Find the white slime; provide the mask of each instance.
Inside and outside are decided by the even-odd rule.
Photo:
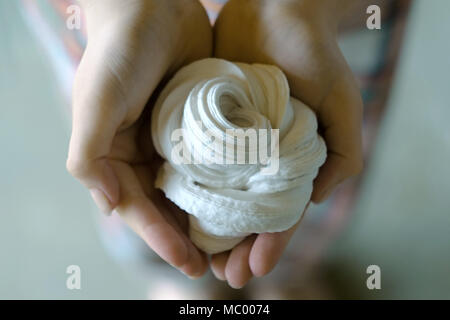
[[[256,64],[251,65],[210,58],[195,62],[183,68],[171,79],[158,98],[152,114],[152,138],[157,151],[166,161],[159,170],[155,185],[164,191],[166,197],[189,214],[190,238],[197,247],[210,254],[229,250],[251,233],[279,232],[289,229],[300,219],[312,193],[312,183],[326,157],[326,145],[317,132],[317,122],[314,112],[300,101],[290,96],[288,83],[283,73],[275,66]],[[270,167],[275,157],[266,162],[259,161],[255,163],[231,164],[209,161],[195,161],[189,164],[175,159],[173,149],[181,145],[192,153],[195,160],[197,150],[218,150],[217,145],[224,145],[223,159],[230,159],[228,151],[234,147],[235,139],[229,135],[229,129],[279,129],[279,139],[275,145],[278,152],[278,170],[270,175],[263,171]],[[268,150],[274,155],[274,138],[270,139],[259,139]],[[245,148],[248,159],[251,152],[257,153],[262,144]],[[182,139],[177,140],[173,134],[181,128],[183,132]],[[211,131],[216,138],[211,140]],[[235,160],[235,156],[231,151],[231,158]]]

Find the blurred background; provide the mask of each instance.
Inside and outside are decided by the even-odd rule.
[[[0,273],[0,299],[84,299],[231,298],[416,299],[450,299],[450,48],[450,4],[448,0],[362,1],[347,19],[340,34],[340,44],[359,81],[365,102],[364,136],[366,165],[362,175],[342,185],[328,202],[311,208],[279,266],[265,279],[253,279],[243,291],[231,290],[208,275],[199,281],[188,280],[156,259],[139,241],[117,224],[117,216],[106,220],[97,212],[86,191],[64,170],[70,132],[70,90],[74,72],[85,45],[84,30],[69,30],[66,26],[68,0],[0,0]],[[369,4],[378,4],[382,10],[382,30],[368,30],[366,9]],[[68,290],[66,269],[70,264],[81,267],[81,290]],[[378,265],[381,271],[381,290],[369,290],[366,285],[368,265]],[[215,9],[211,1],[205,1],[207,9]]]

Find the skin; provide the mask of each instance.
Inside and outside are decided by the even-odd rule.
[[[327,144],[328,152],[327,159],[314,182],[312,202],[322,202],[345,179],[360,172],[362,168],[362,145],[361,141],[362,101],[354,78],[337,44],[336,37],[339,21],[354,1],[318,0],[283,0],[279,1],[261,0],[230,0],[222,11],[215,26],[215,56],[233,61],[274,64],[280,67],[288,78],[292,95],[309,105],[317,114],[321,133]],[[211,262],[212,270],[218,279],[225,280],[233,287],[238,288],[242,287],[254,276],[264,276],[273,269],[299,224],[284,232],[262,234],[249,238],[230,251],[213,256]]]
[[[155,174],[161,163],[151,144],[149,117],[152,103],[160,87],[181,67],[193,61],[211,56],[213,52],[213,32],[203,8],[196,0],[82,0],[81,4],[86,15],[88,38],[88,45],[76,75],[73,93],[73,120],[67,167],[70,173],[87,187],[99,208],[106,213],[115,210],[132,229],[163,259],[190,277],[198,277],[206,272],[209,263],[206,255],[194,246],[187,236],[187,216],[153,187]],[[353,0],[303,0],[231,0],[222,11],[214,30],[214,54],[218,57],[237,61],[276,64],[286,72],[291,88],[291,94],[308,104],[316,111],[328,149],[328,159],[314,183],[313,202],[323,201],[340,182],[361,170],[361,125],[362,103],[354,79],[336,43],[336,30],[340,17]],[[250,236],[232,250],[212,257],[210,265],[217,278],[227,281],[234,288],[241,288],[254,276],[264,276],[275,266],[298,224],[285,232]]]
[[[156,93],[157,87],[181,67],[193,61],[211,56],[212,50],[212,30],[208,19],[201,5],[195,0],[162,1],[120,0],[86,0],[80,2],[86,15],[88,38],[88,44],[75,78],[73,93],[73,120],[67,167],[70,173],[84,184],[90,191],[99,208],[106,212],[116,211],[131,228],[163,259],[189,276],[200,276],[208,269],[207,257],[191,243],[187,235],[187,215],[180,211],[152,186],[155,174],[161,162],[151,146],[149,109],[145,105],[150,104]]]

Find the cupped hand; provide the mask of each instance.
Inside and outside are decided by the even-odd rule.
[[[116,210],[135,232],[143,238],[150,247],[166,261],[190,276],[200,276],[206,271],[208,264],[206,256],[193,245],[186,234],[187,216],[179,210],[158,191],[152,187],[156,171],[161,163],[153,149],[150,134],[150,105],[149,100],[162,82],[183,65],[210,56],[212,49],[212,30],[204,9],[196,0],[173,0],[169,1],[153,0],[80,0],[87,20],[88,44],[76,75],[73,94],[73,120],[67,167],[70,173],[78,179],[87,187],[98,206],[105,212]]]
[[[291,89],[291,94],[311,107],[316,113],[322,135],[326,142],[328,150],[327,159],[314,182],[312,201],[320,202],[327,198],[337,185],[347,178],[358,173],[362,167],[361,126],[362,118],[362,101],[354,78],[338,46],[336,39],[338,23],[346,8],[354,0],[283,0],[279,1],[263,0],[230,0],[223,9],[214,27],[215,43],[215,56],[229,60],[251,63],[264,63],[277,65],[286,73]],[[231,251],[213,256],[211,263],[213,271],[217,278],[228,281],[232,287],[241,287],[253,276],[261,276],[270,272],[277,262],[298,224],[292,228],[284,232],[249,237]]]

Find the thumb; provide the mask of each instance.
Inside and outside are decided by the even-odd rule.
[[[316,203],[324,201],[336,187],[339,184],[346,179],[357,174],[362,170],[363,162],[361,129],[363,105],[359,91],[350,73],[348,73],[336,81],[329,94],[322,105],[319,110],[319,120],[321,123],[323,131],[323,136],[327,144],[328,154],[326,162],[320,169],[319,173],[314,182],[314,188],[312,196],[312,200]]]
[[[119,80],[115,74],[108,65],[107,55],[97,48],[94,49],[88,45],[75,77],[73,96],[72,123],[72,131],[67,162],[67,168],[69,172],[89,189],[94,200],[101,210],[108,213],[112,211],[119,201],[119,184],[113,170],[108,161],[107,157],[110,152],[112,143],[118,129],[124,121],[127,112]]]

